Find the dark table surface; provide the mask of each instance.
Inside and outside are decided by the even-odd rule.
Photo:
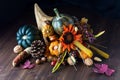
[[[6,27],[5,28],[3,27],[0,33],[0,80],[120,80],[120,39],[120,20],[106,19],[95,13],[88,10],[84,10],[76,7],[64,7],[60,8],[60,7],[58,8],[60,12],[65,13],[76,16],[80,19],[81,17],[85,17],[89,19],[89,22],[87,22],[91,25],[95,32],[96,33],[102,30],[105,30],[106,32],[104,35],[97,39],[99,40],[95,41],[102,45],[107,47],[107,49],[103,49],[110,54],[110,58],[106,60],[102,60],[104,61],[101,63],[105,63],[107,64],[112,68],[116,70],[116,72],[110,77],[103,75],[94,73],[92,70],[92,67],[88,67],[86,66],[81,62],[75,66],[77,67],[77,71],[76,72],[72,66],[69,66],[61,67],[61,69],[55,73],[51,73],[52,68],[50,65],[50,63],[45,63],[41,65],[37,65],[35,68],[26,70],[21,68],[22,67],[13,67],[12,65],[12,61],[17,54],[14,54],[13,52],[13,48],[16,44],[17,46],[16,37],[16,33],[20,26],[26,24],[31,24],[36,25],[33,8],[27,11],[16,20],[12,21],[14,22],[10,24]],[[44,9],[44,10],[47,14],[54,15],[52,8],[48,8],[50,9]]]

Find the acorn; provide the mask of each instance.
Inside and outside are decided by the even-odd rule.
[[[41,60],[43,62],[47,61],[46,60],[46,57],[42,57]]]
[[[41,63],[41,60],[40,59],[36,59],[35,63],[37,64],[37,65]]]

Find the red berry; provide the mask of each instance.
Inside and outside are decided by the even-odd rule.
[[[55,60],[51,62],[51,66],[55,66],[55,65],[57,61]]]

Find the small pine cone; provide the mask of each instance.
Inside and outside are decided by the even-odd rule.
[[[46,48],[45,42],[42,40],[36,40],[32,42],[31,46],[32,48],[30,54],[31,54],[33,58],[38,59],[39,59],[44,56],[44,55]]]

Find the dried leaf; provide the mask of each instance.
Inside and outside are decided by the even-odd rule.
[[[107,71],[108,67],[108,65],[104,64],[99,65],[101,64],[95,64],[96,69],[97,67],[98,73],[103,73]]]
[[[32,63],[28,60],[26,60],[26,61],[22,66],[23,69],[30,69],[36,66],[34,65],[36,64],[30,64]]]
[[[93,70],[95,73],[99,73],[104,74],[104,72],[107,76],[111,76],[115,71],[115,70],[109,68],[107,64],[93,64],[95,65],[95,69],[94,67]]]
[[[115,71],[114,69],[111,69],[109,67],[105,73],[107,76],[111,76]]]
[[[32,64],[27,67],[30,69],[31,69],[35,67],[35,64]]]

